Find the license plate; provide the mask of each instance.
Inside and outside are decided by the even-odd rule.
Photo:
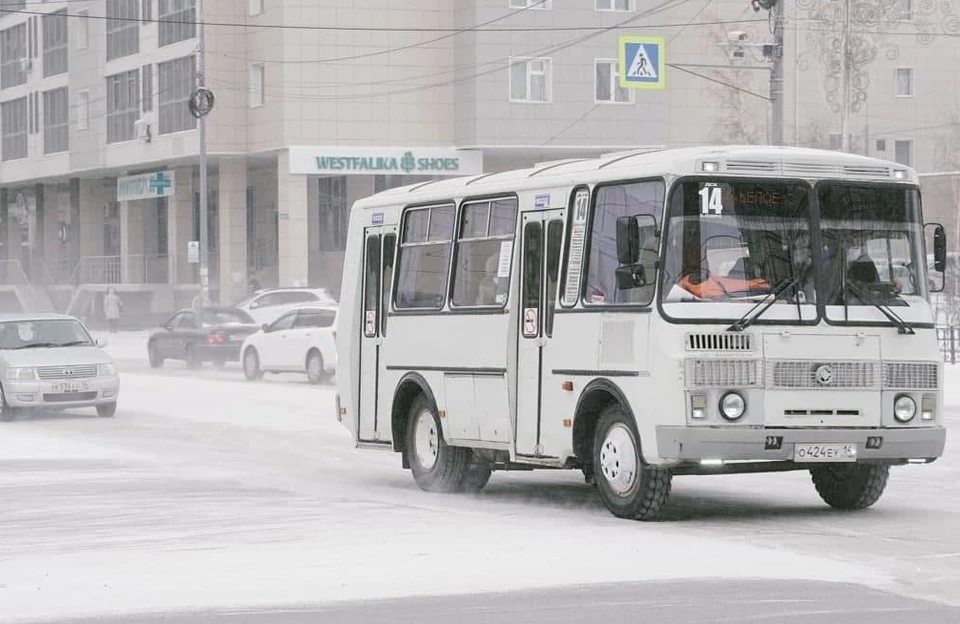
[[[796,444],[794,451],[794,461],[799,462],[855,462],[857,458],[857,448],[855,444]]]
[[[83,392],[88,390],[89,384],[86,382],[60,382],[52,384],[52,393],[61,393],[65,394]]]

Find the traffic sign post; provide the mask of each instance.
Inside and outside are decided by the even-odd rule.
[[[619,61],[619,83],[622,88],[645,89],[665,89],[665,39],[658,37],[628,36],[621,36],[618,41]]]

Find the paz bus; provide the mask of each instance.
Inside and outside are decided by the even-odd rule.
[[[353,204],[348,231],[338,329],[337,414],[358,447],[394,450],[421,489],[433,492],[478,492],[497,470],[575,469],[596,488],[608,510],[619,517],[650,521],[660,516],[676,475],[807,470],[820,497],[833,508],[852,510],[874,505],[885,489],[891,465],[933,462],[944,451],[942,368],[928,296],[928,243],[941,284],[947,243],[941,224],[924,226],[916,171],[896,163],[832,151],[762,146],[726,146],[626,152],[538,164],[531,168],[413,184],[361,199]]]

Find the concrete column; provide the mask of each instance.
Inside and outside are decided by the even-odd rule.
[[[82,179],[79,183],[79,210],[78,225],[75,229],[75,234],[80,256],[102,256],[104,252],[104,217],[107,200],[105,190],[100,180]]]
[[[277,177],[278,181],[279,286],[294,286],[307,285],[309,276],[308,195],[308,176],[289,173],[289,152],[283,150],[278,157]]]
[[[246,203],[247,175],[247,164],[244,158],[221,158],[219,162],[218,191],[219,195],[218,207],[219,237],[220,304],[229,305],[237,301],[247,293],[248,271],[247,248],[247,207]]]
[[[120,233],[121,247],[120,251],[121,277],[121,282],[125,284],[138,284],[143,282],[143,223],[144,201],[125,201],[120,203]]]
[[[171,285],[193,283],[193,265],[188,263],[187,249],[188,243],[192,238],[193,221],[192,217],[193,205],[193,167],[184,167],[175,169],[176,186],[175,194],[168,199],[168,235],[169,277]]]

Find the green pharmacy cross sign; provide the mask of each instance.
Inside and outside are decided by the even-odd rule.
[[[151,190],[156,192],[157,196],[163,196],[166,190],[172,186],[172,183],[167,175],[162,172],[158,172],[149,180],[149,185]]]

